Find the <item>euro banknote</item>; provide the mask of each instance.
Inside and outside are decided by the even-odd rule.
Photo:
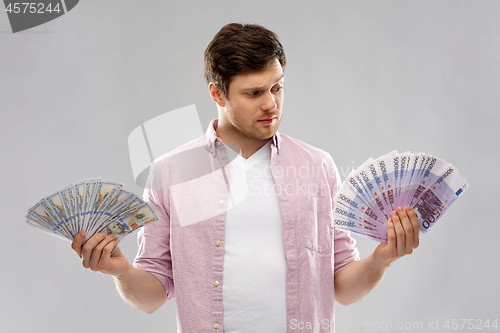
[[[370,158],[349,174],[334,198],[332,227],[382,242],[387,243],[387,222],[391,213],[399,207],[411,206],[416,212],[421,231],[425,233],[436,223],[457,199],[468,187],[468,183],[453,165],[435,156],[424,153],[398,152],[393,151],[376,159]]]

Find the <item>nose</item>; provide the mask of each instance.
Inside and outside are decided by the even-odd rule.
[[[274,111],[277,107],[276,100],[276,96],[270,92],[267,92],[263,97],[264,99],[262,103],[261,109],[264,111]]]

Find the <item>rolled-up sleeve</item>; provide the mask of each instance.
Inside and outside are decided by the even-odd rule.
[[[162,169],[157,169],[152,167],[147,187],[144,192],[143,199],[149,203],[160,219],[153,223],[147,225],[138,232],[138,242],[139,248],[133,265],[138,268],[148,272],[157,277],[165,289],[166,293],[166,299],[168,300],[174,297],[174,288],[172,267],[170,243],[170,221],[169,210],[168,189]]]
[[[360,259],[358,250],[356,246],[356,241],[350,236],[348,232],[340,231],[334,228],[334,276],[339,272],[342,267],[353,261]]]
[[[349,232],[337,230],[333,226],[330,228],[334,229],[334,277],[340,270],[340,269],[349,263],[356,260],[360,260],[359,252],[356,246],[356,241],[351,237]],[[329,157],[329,162],[331,163],[332,181],[331,185],[332,193],[332,200],[335,196],[335,195],[341,186],[341,180],[339,175],[338,170],[330,155]]]

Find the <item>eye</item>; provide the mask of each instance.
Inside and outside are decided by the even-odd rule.
[[[283,87],[283,86],[280,85],[275,87],[274,86],[273,91],[276,93],[278,93],[282,91]]]
[[[260,91],[256,90],[257,91],[252,91],[247,94],[251,97],[255,97],[260,95],[261,93]]]

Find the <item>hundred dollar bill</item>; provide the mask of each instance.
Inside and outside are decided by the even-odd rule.
[[[85,188],[84,204],[85,208],[84,209],[84,226],[88,226],[94,210],[94,203],[96,199],[97,191],[97,186],[100,181],[100,179],[92,179],[90,180],[85,182],[85,185],[84,190]]]
[[[75,184],[73,190],[73,199],[75,203],[76,211],[76,220],[79,231],[83,229],[83,214],[84,206],[83,202],[84,198],[84,191],[85,181],[82,181],[82,182]]]
[[[76,186],[71,186],[73,187],[69,188],[71,201],[74,207],[74,212],[75,214],[74,219],[76,227],[77,230],[81,230],[80,220],[81,212],[82,198],[79,193],[79,188]]]
[[[73,208],[67,192],[69,187],[67,187],[57,192],[58,193],[59,199],[62,205],[65,212],[66,218],[66,223],[69,224],[70,228],[74,231],[78,231],[76,223],[75,224],[74,213]],[[57,199],[55,203],[57,206]]]
[[[103,180],[99,178],[90,178],[70,185],[42,199],[32,207],[28,209],[26,216],[26,223],[31,226],[55,236],[72,241],[77,234],[83,230],[86,234],[86,241],[100,231],[118,230],[120,224],[126,232],[115,238],[118,242],[126,235],[147,224],[159,220],[153,209],[138,196],[123,189],[123,184],[109,180]]]
[[[67,229],[63,228],[57,219],[53,217],[53,215],[48,213],[42,204],[42,200],[28,210],[29,215],[33,217],[34,219],[43,221],[46,224],[50,225],[51,229],[69,237],[70,235]]]
[[[37,214],[32,211],[28,211],[25,217],[26,217],[27,221],[28,219],[32,222],[36,223],[36,224],[44,227],[48,230],[54,233],[64,236],[62,232],[58,230],[57,226],[54,226],[50,221],[43,217]]]
[[[110,211],[117,203],[125,198],[133,196],[132,194],[120,188],[113,188],[104,196],[102,201],[96,211],[92,223],[95,224],[101,219],[106,219],[112,217]]]
[[[100,203],[99,200],[99,194],[102,186],[102,182],[103,181],[99,180],[97,181],[93,181],[91,185],[90,192],[89,201],[86,214],[90,215],[89,216],[86,220],[87,231],[89,229],[94,221],[94,218],[96,214],[96,212]]]
[[[95,234],[98,229],[105,223],[117,217],[121,213],[144,203],[143,199],[132,193],[130,193],[123,190],[119,190],[116,193],[114,198],[109,198],[115,200],[110,200],[105,212],[103,212],[97,221],[92,227],[89,231],[89,234]]]
[[[110,200],[106,200],[110,194],[113,191],[117,192],[117,191],[122,189],[123,185],[122,183],[119,183],[108,180],[100,182],[96,187],[96,193],[94,199],[93,211],[93,215],[88,224],[88,230],[94,230],[99,217],[102,216],[103,211],[106,209],[111,201]],[[123,194],[126,191],[122,191]]]
[[[36,228],[41,231],[47,233],[51,235],[68,241],[69,239],[55,229],[50,228],[50,227],[40,220],[35,217],[28,215],[27,214],[26,219],[27,224],[31,226]]]
[[[92,182],[96,179],[92,178],[90,179],[84,180],[76,184],[75,186],[77,189],[77,196],[80,200],[79,211],[79,221],[80,227],[86,226],[89,214],[88,209],[90,199],[90,195]]]
[[[149,204],[144,203],[127,210],[119,215],[103,226],[100,230],[100,232],[106,231],[107,234],[113,233],[116,237],[117,241],[119,241],[128,234],[138,228],[150,223],[157,221],[159,218]]]
[[[74,226],[70,223],[71,215],[65,203],[63,203],[64,199],[61,198],[61,192],[60,191],[48,196],[46,199],[51,206],[51,208],[61,220],[60,221],[71,234],[74,234]]]

